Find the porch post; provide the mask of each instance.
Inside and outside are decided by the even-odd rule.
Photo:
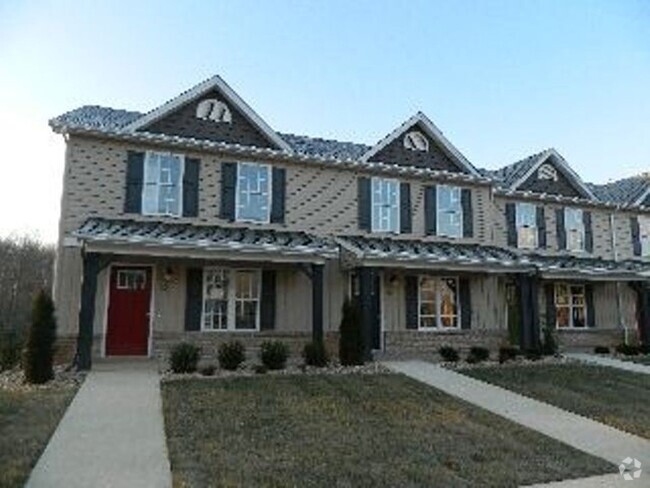
[[[521,318],[520,339],[520,348],[523,350],[537,348],[539,345],[539,292],[539,281],[538,277],[524,274],[520,274],[517,279],[520,296],[520,314]]]
[[[83,258],[83,273],[81,293],[81,301],[79,313],[79,331],[77,341],[77,352],[76,365],[78,370],[89,370],[91,367],[92,345],[93,337],[93,325],[95,310],[95,299],[97,287],[97,279],[100,268],[100,255],[96,253],[86,253]]]
[[[313,342],[323,342],[323,264],[312,264],[312,335]]]
[[[638,303],[639,311],[638,315],[639,319],[639,333],[642,344],[646,345],[650,344],[650,283],[643,283],[637,288],[638,298]]]
[[[364,351],[364,357],[367,361],[372,359],[372,329],[373,313],[372,292],[374,269],[366,267],[362,267],[358,269],[359,283],[359,302],[361,323]]]

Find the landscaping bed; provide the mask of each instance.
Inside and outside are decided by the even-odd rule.
[[[74,373],[67,373],[62,369],[56,369],[55,379],[43,385],[25,385],[22,371],[15,369],[0,373],[0,487],[16,487],[23,486],[78,388],[83,377]]]
[[[614,472],[615,466],[400,375],[386,374],[282,374],[241,377],[165,381],[162,386],[166,433],[175,486],[199,487],[212,486],[488,486],[507,487]]]
[[[590,418],[642,437],[650,439],[650,390],[648,376],[643,374],[627,372],[613,368],[572,362],[566,362],[562,364],[539,364],[528,367],[512,364],[461,369],[460,372],[477,379],[485,381]]]

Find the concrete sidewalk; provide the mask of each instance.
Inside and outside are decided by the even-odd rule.
[[[614,463],[613,472],[623,459],[629,456],[638,459],[645,468],[640,479],[629,484],[633,486],[650,486],[650,441],[621,431],[584,417],[490,384],[469,377],[424,361],[383,362],[391,370],[408,376],[482,408],[590,454]],[[606,486],[620,486],[618,483]]]
[[[603,366],[611,367],[627,371],[644,374],[650,374],[650,366],[645,365],[632,362],[633,361],[625,361],[601,355],[581,353],[564,353],[566,357],[593,364]]]
[[[157,366],[152,360],[106,360],[95,364],[70,406],[26,483],[27,488],[88,488],[127,487],[171,488],[171,477],[165,437]]]

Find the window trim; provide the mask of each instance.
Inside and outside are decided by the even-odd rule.
[[[536,204],[527,202],[515,202],[515,227],[517,239],[517,249],[539,249],[539,239],[537,221],[537,210],[538,206]],[[533,208],[533,226],[527,226],[519,225],[520,208],[525,206]],[[520,241],[520,229],[524,228],[533,229],[534,241],[533,246],[527,246],[523,245]]]
[[[564,228],[566,243],[566,250],[573,253],[582,253],[586,252],[586,231],[584,223],[584,212],[582,208],[564,207]],[[570,247],[570,241],[569,237],[571,233],[575,228],[569,227],[568,222],[569,222],[568,215],[571,212],[580,212],[580,228],[582,247],[578,249],[574,249]]]
[[[259,163],[251,161],[241,161],[237,163],[235,190],[235,222],[259,224],[269,224],[271,217],[273,197],[272,165],[267,163]],[[268,194],[267,211],[265,220],[244,219],[239,216],[240,210],[240,191],[239,187],[240,181],[240,171],[241,165],[251,165],[266,168],[268,176]]]
[[[555,314],[555,329],[560,331],[563,330],[572,330],[580,331],[589,329],[589,316],[588,318],[589,309],[587,301],[586,285],[578,283],[555,283],[553,287],[553,299]],[[584,317],[584,326],[575,326],[573,323],[573,309],[578,307],[572,303],[573,294],[571,292],[571,287],[578,287],[582,288],[582,294],[584,301],[583,307]],[[557,290],[559,286],[566,286],[569,291],[569,303],[566,305],[558,305],[557,300]],[[565,326],[559,326],[557,313],[558,308],[569,308],[569,325]]]
[[[436,237],[443,237],[453,239],[463,239],[463,224],[464,218],[462,200],[462,187],[453,185],[439,184],[436,187]],[[440,217],[441,211],[440,199],[441,193],[441,188],[446,188],[458,190],[458,210],[459,220],[458,235],[450,235],[441,233]]]
[[[442,276],[422,274],[417,276],[417,310],[418,314],[417,327],[417,331],[428,332],[435,332],[442,333],[450,331],[459,331],[462,329],[461,324],[461,315],[462,313],[460,305],[460,278],[457,276]],[[435,311],[436,325],[433,327],[421,327],[421,320],[422,316],[421,311],[421,285],[420,280],[423,278],[428,278],[436,281],[436,283],[446,280],[454,280],[456,284],[456,300],[455,304],[456,310],[456,325],[452,327],[442,326],[441,321],[442,320],[440,311],[441,299],[441,291],[439,286],[436,286]]]
[[[370,228],[372,233],[387,234],[400,234],[401,228],[401,185],[399,179],[391,178],[371,177],[370,182]],[[387,230],[375,228],[374,223],[375,195],[374,186],[376,181],[393,183],[396,187],[396,221],[395,230]]]
[[[640,258],[650,258],[650,215],[639,215],[637,219],[638,219],[639,232],[639,243],[641,251]],[[644,238],[643,229],[645,225],[648,230],[648,234]]]
[[[202,271],[201,321],[200,324],[200,331],[210,333],[242,333],[259,332],[261,328],[262,287],[261,269],[249,268],[234,268],[219,266],[205,266]],[[205,314],[205,290],[207,273],[214,270],[222,270],[226,272],[227,278],[232,286],[228,287],[226,314],[226,329],[207,328],[205,325],[206,312]],[[255,329],[240,329],[236,328],[236,305],[237,301],[236,294],[235,277],[237,272],[253,272],[257,280],[257,296],[256,325]]]
[[[140,208],[142,215],[153,216],[161,216],[175,218],[179,218],[183,216],[183,210],[184,190],[183,186],[185,167],[185,155],[180,153],[167,152],[163,151],[146,151],[143,163],[142,184]],[[178,157],[180,161],[179,185],[179,210],[178,214],[161,212],[145,212],[145,192],[147,184],[147,173],[148,161],[152,155],[165,156],[173,156]],[[159,192],[156,198],[157,206],[159,209]],[[160,188],[160,184],[158,181],[157,188]]]

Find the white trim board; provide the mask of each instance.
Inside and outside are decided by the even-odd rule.
[[[247,119],[254,125],[280,149],[289,153],[293,152],[292,148],[218,75],[215,75],[165,103],[125,126],[122,130],[126,132],[133,132],[144,127],[161,118],[187,103],[198,98],[208,92],[214,89],[220,91],[227,100],[242,112]]]
[[[407,120],[363,154],[360,159],[362,162],[366,162],[400,136],[404,134],[415,125],[419,123],[424,132],[436,142],[440,144],[445,151],[460,165],[460,167],[466,169],[468,173],[474,176],[481,177],[480,173],[476,169],[448,139],[443,134],[433,122],[422,112],[418,112]]]

